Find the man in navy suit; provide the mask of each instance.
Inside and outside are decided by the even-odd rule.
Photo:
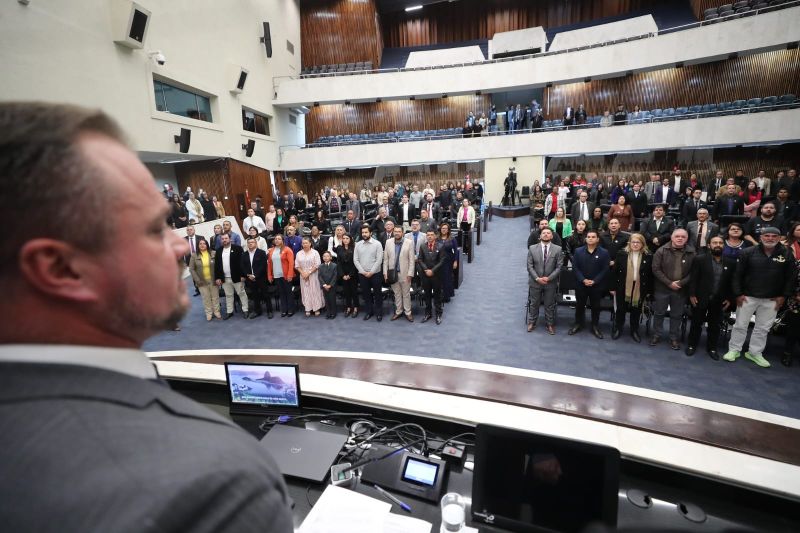
[[[249,313],[248,318],[253,319],[262,314],[262,300],[266,302],[266,309],[269,320],[273,317],[272,305],[267,292],[267,257],[266,252],[258,247],[256,239],[251,237],[247,239],[247,250],[241,255],[241,270],[245,277],[245,291],[248,297],[249,305]]]
[[[670,178],[664,178],[661,183],[661,186],[657,186],[655,189],[655,193],[653,197],[653,202],[657,204],[665,204],[671,207],[677,201],[678,195],[670,185]]]
[[[288,492],[277,466],[257,441],[232,422],[157,382],[158,374],[141,347],[147,338],[174,327],[188,309],[189,299],[181,274],[189,243],[165,226],[169,207],[154,186],[151,174],[124,142],[122,133],[109,117],[99,111],[58,104],[4,102],[0,104],[0,169],[15,170],[0,172],[0,209],[9,216],[10,230],[0,246],[0,287],[6,297],[0,301],[0,450],[0,522],[6,531],[207,531],[236,532],[252,530],[292,533],[293,523]],[[118,238],[120,228],[124,228],[125,239]]]

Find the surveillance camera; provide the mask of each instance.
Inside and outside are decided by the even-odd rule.
[[[166,58],[164,54],[159,50],[160,51],[155,51],[151,52],[148,54],[159,66],[163,66],[166,62]]]

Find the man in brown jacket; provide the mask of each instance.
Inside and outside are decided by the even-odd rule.
[[[653,272],[655,280],[654,300],[654,333],[650,341],[651,346],[658,344],[663,334],[663,328],[664,318],[668,307],[670,314],[670,345],[673,350],[680,350],[680,328],[683,312],[687,297],[686,293],[689,283],[692,266],[695,256],[694,249],[687,248],[688,234],[684,229],[675,229],[671,235],[671,240],[669,244],[658,249],[654,255],[653,262]]]

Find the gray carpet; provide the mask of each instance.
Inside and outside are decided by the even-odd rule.
[[[239,316],[231,320],[205,322],[200,297],[192,298],[192,307],[179,332],[166,332],[151,339],[144,345],[147,351],[182,349],[256,348],[363,351],[448,358],[524,368],[596,379],[700,398],[800,418],[800,363],[787,369],[779,363],[780,346],[772,341],[765,356],[774,364],[770,369],[762,369],[743,359],[733,363],[711,361],[701,349],[691,359],[663,344],[655,348],[633,342],[626,331],[618,341],[611,340],[609,315],[605,312],[600,322],[607,339],[598,341],[586,329],[572,338],[565,335],[575,312],[564,305],[558,308],[557,335],[552,337],[540,328],[527,334],[524,322],[524,305],[527,298],[526,247],[528,218],[506,219],[494,217],[473,262],[466,265],[464,282],[453,300],[445,306],[443,323],[438,327],[431,321],[427,323],[389,322],[390,306],[385,301],[383,323],[346,318],[340,313],[336,320],[305,317],[301,312],[290,318],[244,320]],[[421,313],[415,306],[414,312],[419,320]]]

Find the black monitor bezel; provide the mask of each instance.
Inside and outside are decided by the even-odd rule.
[[[517,439],[521,436],[536,441],[552,445],[556,445],[575,451],[580,451],[597,455],[599,460],[603,460],[605,485],[602,506],[602,523],[610,527],[616,527],[618,514],[619,473],[621,460],[619,450],[609,446],[498,426],[479,424],[475,429],[476,438],[472,490],[472,518],[475,522],[484,523],[488,522],[484,516],[476,515],[476,511],[482,514],[488,491],[481,481],[486,475],[487,462],[483,460],[493,451],[489,449],[489,438],[512,438]],[[496,526],[509,528],[515,531],[528,532],[552,531],[544,526],[521,522],[510,517],[493,514],[491,509],[486,509],[492,517],[491,523]]]
[[[401,472],[401,480],[404,482],[413,484],[432,489],[436,487],[437,481],[439,480],[441,472],[441,466],[440,464],[425,460],[421,458],[408,455],[405,458]],[[406,476],[407,469],[411,461],[419,463],[430,465],[435,467],[436,471],[433,482],[429,484],[416,480],[410,478]]]
[[[299,364],[287,363],[253,362],[225,362],[226,384],[228,395],[230,414],[250,414],[259,415],[282,414],[299,414],[302,410],[302,397],[300,379]],[[229,370],[229,366],[272,367],[290,367],[294,369],[295,375],[296,389],[298,406],[274,405],[263,405],[245,404],[234,401]]]

